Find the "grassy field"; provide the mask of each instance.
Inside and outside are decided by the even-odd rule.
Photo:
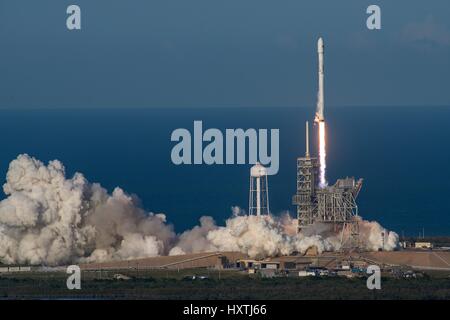
[[[67,290],[66,285],[67,274],[61,272],[0,274],[0,299],[144,299],[324,299],[450,299],[450,278],[446,275],[437,273],[418,279],[396,279],[388,277],[382,278],[382,290],[371,291],[367,289],[365,278],[352,279],[332,277],[328,278],[300,278],[296,277],[267,279],[256,276],[249,276],[236,271],[225,271],[219,272],[215,270],[194,269],[181,271],[173,270],[129,271],[120,273],[131,277],[131,280],[114,280],[113,275],[118,272],[107,271],[95,272],[82,272],[82,290]],[[203,275],[209,278],[205,280],[188,280],[184,277],[192,275]]]

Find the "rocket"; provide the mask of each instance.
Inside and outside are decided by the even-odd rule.
[[[324,43],[322,38],[319,38],[317,43],[318,61],[318,93],[315,120],[313,120],[317,123],[324,121]]]

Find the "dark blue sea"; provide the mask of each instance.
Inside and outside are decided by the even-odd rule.
[[[83,173],[90,182],[98,182],[111,191],[116,185],[142,199],[142,206],[149,211],[165,213],[178,232],[194,226],[202,215],[212,215],[220,225],[230,216],[232,206],[236,205],[246,209],[248,205],[249,165],[179,166],[172,164],[170,154],[174,143],[170,141],[171,132],[177,128],[186,128],[192,131],[194,120],[202,120],[204,129],[211,128],[280,128],[280,169],[278,174],[269,178],[271,212],[277,213],[286,210],[295,213],[290,198],[295,191],[296,157],[304,155],[304,121],[312,119],[312,108],[208,108],[96,109],[61,110],[51,109],[27,110],[0,110],[0,123],[2,131],[0,138],[0,181],[4,182],[9,162],[21,153],[27,153],[43,161],[58,159],[64,163],[69,177],[76,171]],[[352,176],[365,178],[363,188],[358,199],[360,215],[369,220],[377,220],[386,227],[404,235],[417,235],[424,229],[426,235],[450,235],[450,107],[336,107],[326,109],[328,148],[327,152],[328,180],[333,183],[339,177]]]

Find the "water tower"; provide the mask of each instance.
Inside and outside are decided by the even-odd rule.
[[[250,183],[249,206],[249,214],[258,216],[263,215],[269,214],[268,181],[267,174],[267,169],[258,162],[250,169]]]

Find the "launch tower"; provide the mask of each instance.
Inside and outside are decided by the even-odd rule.
[[[318,159],[314,157],[310,157],[309,146],[309,131],[308,122],[306,122],[306,152],[304,157],[297,158],[297,191],[293,198],[293,204],[297,206],[298,227],[299,231],[304,227],[313,224],[317,210],[317,202],[316,189],[318,185],[319,165]]]
[[[354,218],[358,216],[358,208],[356,199],[362,186],[362,178],[356,181],[354,177],[339,179],[333,186],[319,187],[319,181],[318,177],[319,165],[317,158],[310,156],[309,149],[309,138],[308,121],[306,124],[306,152],[305,157],[301,157],[297,159],[297,191],[293,198],[293,204],[297,206],[298,232],[308,228],[315,223],[321,223],[330,224],[330,227],[336,232],[341,232],[341,242],[342,248],[357,248],[359,245],[358,237],[359,239],[358,220]]]

